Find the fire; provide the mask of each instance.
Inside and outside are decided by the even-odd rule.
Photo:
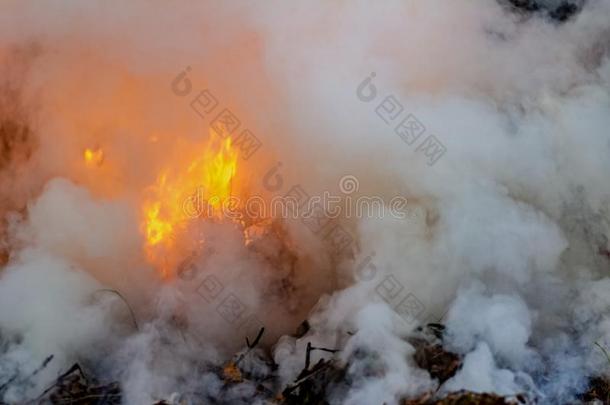
[[[143,218],[143,230],[146,241],[145,251],[149,261],[160,270],[161,275],[165,278],[171,276],[172,254],[176,233],[185,226],[190,218],[185,209],[185,204],[196,192],[200,195],[212,211],[203,213],[212,215],[218,218],[223,217],[220,208],[225,201],[232,196],[235,176],[237,171],[237,152],[233,150],[230,136],[221,137],[211,130],[208,143],[194,148],[195,152],[193,159],[188,160],[186,165],[174,164],[164,169],[158,177],[154,185],[147,190],[148,197],[142,206]]]
[[[102,149],[98,148],[90,149],[92,148],[86,148],[83,153],[83,155],[85,162],[88,167],[94,167],[99,166],[103,163],[104,157],[104,153]]]
[[[196,173],[200,173],[203,177],[203,188],[208,191],[208,196],[207,200],[213,208],[218,209],[231,195],[233,179],[236,173],[237,161],[237,154],[232,149],[231,138],[227,136],[226,140],[221,142],[220,150],[215,151],[211,148],[207,148],[203,159],[193,162],[188,170],[189,174]]]

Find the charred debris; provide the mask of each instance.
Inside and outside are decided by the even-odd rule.
[[[195,405],[203,404],[226,405],[238,402],[283,405],[328,405],[331,397],[338,401],[354,382],[348,371],[350,362],[340,362],[337,355],[340,351],[335,348],[316,347],[309,343],[303,360],[303,368],[295,380],[286,386],[280,386],[277,372],[278,366],[274,363],[270,351],[258,345],[264,333],[263,327],[252,341],[246,338],[245,347],[234,355],[223,367],[215,367],[208,371],[215,374],[222,383],[222,389],[213,396],[203,393],[180,394],[180,387],[176,387],[177,393],[166,399],[158,399],[153,405]],[[505,405],[536,404],[537,400],[524,394],[510,397],[504,397],[490,393],[482,393],[463,391],[440,394],[444,383],[456,374],[462,366],[462,357],[445,349],[443,342],[444,326],[440,324],[429,324],[420,328],[408,340],[415,350],[411,360],[438,382],[438,389],[413,398],[401,398],[400,405]],[[37,397],[27,404],[50,404],[117,405],[123,403],[120,384],[116,382],[101,382],[91,376],[78,364],[74,364]],[[595,404],[608,404],[610,397],[610,382],[602,377],[593,377],[586,391],[581,394],[576,403]],[[0,394],[13,383],[22,383],[37,374],[53,360],[50,355],[32,375],[13,379],[0,384]],[[299,328],[295,336],[303,338],[310,327],[306,320]],[[311,356],[315,352],[322,352],[328,355],[314,363]],[[241,398],[234,396],[245,384],[249,387]],[[371,353],[357,352],[354,357],[371,356]],[[253,363],[266,365],[261,373],[261,367],[251,367]],[[371,378],[377,371],[372,367]]]

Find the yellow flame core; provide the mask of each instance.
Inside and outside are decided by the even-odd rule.
[[[94,149],[86,148],[83,154],[84,159],[87,166],[90,167],[100,166],[103,162],[104,157],[104,153],[102,149],[98,148]]]
[[[144,222],[143,226],[146,239],[146,254],[149,261],[160,269],[161,274],[164,278],[170,276],[171,270],[168,264],[168,257],[174,244],[174,237],[178,229],[182,227],[189,218],[185,210],[185,201],[195,193],[199,193],[203,199],[213,210],[213,215],[220,218],[222,214],[220,209],[224,203],[232,194],[233,182],[237,169],[237,153],[232,147],[230,136],[219,137],[214,131],[210,131],[209,141],[201,148],[197,148],[196,157],[185,166],[179,165],[173,165],[165,169],[158,177],[156,182],[150,189],[150,198],[145,201],[142,208]]]

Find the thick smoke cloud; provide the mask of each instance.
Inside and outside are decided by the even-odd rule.
[[[390,275],[426,308],[420,321],[445,322],[450,347],[465,358],[464,367],[441,388],[446,392],[462,389],[511,395],[525,392],[551,404],[569,400],[586,386],[588,377],[606,372],[608,365],[595,343],[610,347],[610,298],[606,273],[610,261],[609,228],[610,70],[610,1],[602,0],[577,3],[583,9],[561,24],[542,11],[525,18],[503,2],[482,0],[354,2],[180,3],[149,2],[69,4],[51,0],[40,3],[6,2],[0,6],[0,183],[4,266],[0,274],[0,384],[16,375],[25,380],[5,391],[3,400],[16,403],[36,394],[76,360],[121,383],[128,403],[149,403],[181,390],[221,396],[217,375],[201,370],[224,363],[243,343],[243,336],[193,289],[200,274],[214,275],[267,329],[263,344],[272,349],[282,383],[291,383],[302,369],[307,344],[338,349],[353,386],[337,385],[329,396],[331,403],[396,403],[400,398],[436,389],[439,384],[409,360],[413,350],[407,339],[418,323],[404,321],[379,294],[379,281]],[[264,143],[252,160],[240,161],[239,180],[251,193],[269,195],[264,175],[281,161],[282,193],[297,183],[314,195],[337,190],[337,181],[348,173],[360,181],[356,195],[406,196],[417,217],[344,219],[339,222],[355,239],[348,255],[337,255],[300,223],[288,221],[256,231],[249,242],[238,227],[228,223],[193,223],[179,239],[185,245],[203,235],[207,252],[194,258],[196,278],[162,282],[144,255],[139,211],[142,199],[163,168],[192,154],[193,145],[206,139],[210,118],[202,119],[189,105],[193,95],[206,88]],[[376,113],[377,105],[390,94],[446,147],[446,153],[433,166]],[[81,153],[89,146],[104,149],[104,163],[93,171],[85,168]],[[171,83],[187,66],[191,98],[175,95]],[[375,101],[367,102],[357,96],[357,87],[374,72]],[[254,387],[241,387],[242,391],[222,394],[230,404],[251,396]],[[47,369],[28,382],[24,378],[51,354],[55,356]],[[300,338],[288,335],[307,317],[312,329]],[[359,265],[372,256],[373,277],[361,277]],[[269,366],[254,358],[248,360],[253,373],[266,373]],[[558,2],[547,1],[543,7],[555,11]],[[327,353],[314,353],[312,361],[331,356]]]

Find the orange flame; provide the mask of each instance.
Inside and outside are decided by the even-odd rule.
[[[99,166],[103,163],[104,157],[104,153],[102,149],[98,148],[93,149],[89,148],[86,148],[83,153],[83,155],[85,162],[88,167],[94,167]]]
[[[197,148],[196,158],[187,165],[182,167],[168,167],[159,175],[155,184],[149,189],[150,198],[145,201],[142,207],[143,215],[143,230],[146,240],[145,252],[149,261],[160,270],[161,275],[165,278],[171,275],[170,257],[174,242],[174,238],[178,230],[185,226],[189,218],[185,211],[185,201],[196,192],[200,191],[204,199],[213,210],[215,216],[221,217],[220,207],[232,194],[233,182],[237,168],[237,152],[232,148],[231,139],[228,135],[222,139],[211,129],[209,141],[201,148]]]

